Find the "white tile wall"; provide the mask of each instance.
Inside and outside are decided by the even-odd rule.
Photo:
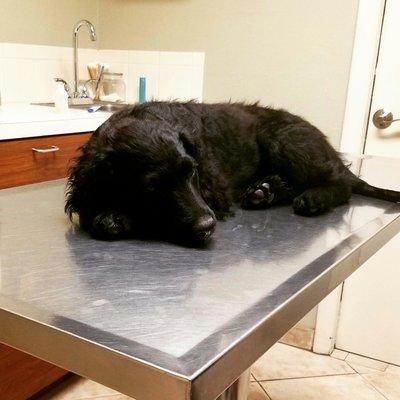
[[[204,53],[113,50],[79,49],[79,79],[88,79],[86,65],[90,62],[102,62],[107,64],[110,71],[123,73],[127,89],[127,101],[134,102],[138,100],[139,77],[146,77],[147,99],[171,99],[184,100],[195,99],[202,101],[204,58]],[[0,43],[0,90],[3,103],[26,103],[44,101],[51,101],[54,88],[53,78],[60,77],[64,79],[72,85],[73,75],[73,49],[68,47],[44,46],[6,43]]]
[[[127,88],[127,101],[133,102],[138,100],[139,92],[139,81],[140,77],[146,77],[146,94],[148,100],[154,99],[165,100],[173,99],[182,100],[196,99],[202,101],[203,83],[204,53],[182,52],[133,51],[113,50],[99,50],[99,60],[109,65],[110,69],[116,72],[123,72],[125,81]]]
[[[54,82],[54,77],[61,77],[72,83],[73,73],[73,65],[72,61],[73,53],[72,48],[61,47],[18,44],[2,43],[0,55],[0,72],[2,76],[0,83],[0,87],[3,103],[26,103],[42,101],[51,101],[53,96]],[[80,49],[79,56],[79,68],[80,78],[84,79],[88,79],[86,64],[91,61],[96,61],[98,57],[98,51],[94,49]]]
[[[161,100],[176,99],[190,99],[192,96],[192,86],[193,68],[189,66],[179,65],[160,65],[159,78],[159,89],[158,96]]]

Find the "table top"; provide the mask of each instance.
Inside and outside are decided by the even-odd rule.
[[[193,249],[162,242],[131,240],[107,242],[92,239],[69,222],[63,211],[65,181],[54,181],[0,191],[0,341],[107,385],[138,399],[214,399],[291,327],[371,255],[400,230],[400,205],[354,195],[349,204],[337,208],[327,215],[311,218],[294,215],[290,207],[278,207],[267,210],[251,211],[237,210],[234,217],[218,224],[213,241],[207,249]],[[400,161],[373,158],[353,159],[353,168],[381,184],[392,188],[399,184],[391,172]]]

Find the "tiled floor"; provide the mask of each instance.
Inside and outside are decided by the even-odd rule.
[[[385,363],[338,350],[334,351],[331,356],[324,356],[279,343],[274,346],[262,357],[255,363],[252,369],[252,383],[249,400],[400,400],[400,367],[389,365]]]
[[[304,350],[279,343],[274,346],[259,360],[255,363],[252,369],[252,379],[248,400],[400,400],[400,368],[392,365],[341,351],[336,349],[330,357],[318,355]],[[131,399],[95,382],[89,380],[73,376],[51,391],[41,397],[40,400],[124,400]]]

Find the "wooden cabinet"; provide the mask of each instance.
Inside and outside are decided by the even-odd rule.
[[[89,138],[92,133],[83,133],[81,134],[72,134],[23,139],[0,141],[0,189],[27,184],[57,179],[65,177],[73,159],[78,154],[78,150]]]
[[[71,134],[33,138],[0,141],[0,189],[27,184],[62,178],[66,176],[73,159],[78,155],[79,149],[89,138],[92,133],[82,133],[80,134]],[[67,375],[69,372],[22,352],[0,343],[0,400],[25,400]]]
[[[16,350],[3,344],[0,344],[0,399],[9,400],[25,400],[57,381],[66,376],[69,372],[41,360],[25,353]]]

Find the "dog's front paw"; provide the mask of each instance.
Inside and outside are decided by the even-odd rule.
[[[242,200],[242,208],[259,208],[266,207],[272,204],[275,197],[275,193],[271,192],[271,185],[267,182],[262,182],[262,183],[249,188],[246,192]]]
[[[122,214],[112,211],[108,211],[100,214],[95,217],[92,224],[92,232],[93,236],[103,239],[110,240],[118,238],[124,235],[131,230],[131,223],[128,217]]]
[[[271,175],[257,182],[256,184],[249,187],[242,198],[241,207],[249,209],[262,208],[266,208],[279,202],[283,202],[292,196],[292,189],[276,175]]]
[[[296,214],[307,216],[315,216],[323,214],[328,211],[331,207],[329,201],[324,194],[313,191],[307,191],[302,194],[293,200],[293,208]]]

